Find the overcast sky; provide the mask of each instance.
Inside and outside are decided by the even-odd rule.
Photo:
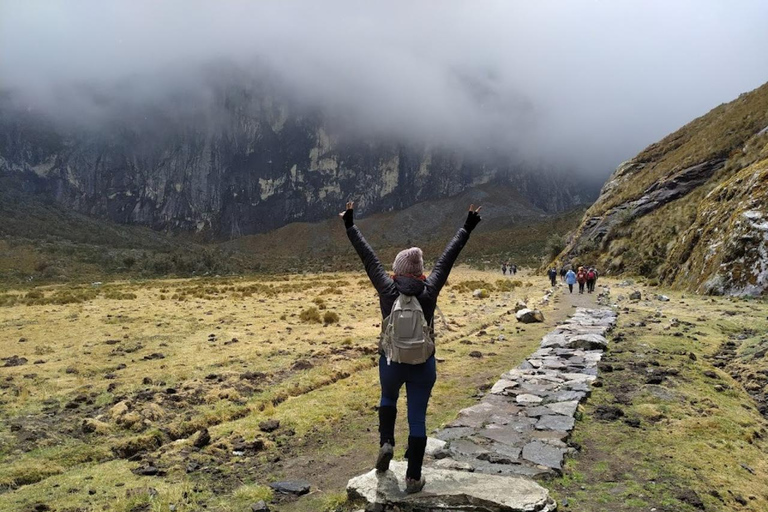
[[[597,176],[606,176],[619,162],[710,109],[768,81],[768,1],[762,0],[591,0],[376,2],[342,1],[125,1],[91,0],[68,1],[0,0],[0,87],[22,90],[28,100],[44,106],[54,91],[76,84],[114,85],[128,80],[144,84],[143,93],[160,97],[189,84],[189,71],[213,60],[227,59],[247,69],[257,59],[269,65],[297,94],[309,102],[350,114],[360,127],[397,133],[408,139],[513,149],[530,159],[553,162]]]

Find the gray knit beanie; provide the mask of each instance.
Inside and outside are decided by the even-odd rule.
[[[392,267],[395,274],[400,275],[410,275],[419,276],[423,274],[423,256],[421,248],[413,247],[412,248],[406,249],[398,253],[395,259]]]

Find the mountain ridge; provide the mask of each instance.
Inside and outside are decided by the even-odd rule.
[[[186,92],[153,104],[125,105],[103,93],[88,92],[90,101],[103,105],[99,120],[77,122],[55,117],[33,107],[17,103],[10,91],[0,95],[0,171],[14,173],[59,204],[81,213],[125,224],[138,224],[165,231],[195,233],[210,240],[227,240],[250,234],[267,232],[293,222],[311,222],[325,219],[350,197],[355,197],[361,210],[372,213],[403,209],[418,202],[452,196],[479,184],[504,180],[539,208],[550,213],[565,211],[595,198],[597,187],[559,172],[490,150],[474,154],[462,149],[360,134],[338,129],[332,115],[307,107],[266,81],[246,81],[241,77],[214,79],[207,76],[205,100]]]
[[[221,243],[205,243],[186,233],[173,235],[141,226],[125,225],[87,216],[63,207],[43,194],[34,194],[34,187],[25,191],[18,175],[0,172],[0,270],[0,283],[31,283],[70,281],[93,281],[164,276],[191,276],[259,272],[300,272],[306,270],[357,268],[359,263],[344,234],[343,225],[335,213],[323,221],[315,223],[293,223],[267,234],[253,235]],[[492,183],[471,189],[450,198],[419,203],[404,210],[370,214],[358,213],[357,223],[386,262],[405,246],[418,245],[424,247],[426,260],[434,259],[447,241],[463,222],[470,202],[486,205],[483,224],[473,235],[474,243],[465,251],[466,261],[478,262],[510,258],[520,263],[535,263],[547,239],[554,233],[561,236],[573,227],[581,211],[552,215],[534,207],[507,185]]]

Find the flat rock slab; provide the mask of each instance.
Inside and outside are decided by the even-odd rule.
[[[558,347],[566,347],[568,343],[567,337],[563,334],[553,333],[545,335],[541,343],[541,348]]]
[[[543,430],[568,431],[573,429],[574,423],[574,418],[557,414],[558,415],[541,416],[536,426],[536,429]]]
[[[446,428],[441,430],[436,434],[436,438],[444,441],[448,441],[471,435],[477,430],[469,427],[454,427],[452,428]]]
[[[549,497],[548,491],[529,478],[513,476],[499,476],[425,467],[423,473],[427,483],[422,492],[410,495],[404,493],[404,481],[407,462],[391,462],[389,471],[380,474],[374,470],[350,480],[347,486],[347,493],[351,499],[361,499],[371,504],[382,504],[386,510],[396,507],[403,512],[471,511],[482,512],[553,512],[557,509],[554,500]]]
[[[552,412],[566,416],[574,416],[578,406],[578,401],[572,400],[574,401],[569,401],[553,403],[544,406]]]
[[[450,450],[452,454],[474,457],[488,453],[488,450],[482,446],[468,439],[461,439],[450,442]]]
[[[275,491],[282,494],[288,494],[301,495],[309,493],[311,486],[309,482],[302,480],[293,480],[289,481],[284,481],[271,483],[269,486]]]
[[[562,463],[566,450],[543,442],[535,441],[523,446],[522,457],[528,461],[560,471],[562,466]]]
[[[599,334],[576,334],[568,338],[568,347],[573,349],[596,350],[605,350],[608,344],[606,338]]]
[[[532,394],[521,394],[516,397],[516,401],[520,404],[539,404],[544,400],[540,397]]]
[[[479,431],[478,435],[505,445],[512,446],[522,444],[525,438],[518,430],[511,426],[505,426],[489,425],[489,426]]]
[[[518,383],[515,381],[501,379],[495,383],[490,392],[493,394],[504,394],[505,390],[511,389],[518,386]]]

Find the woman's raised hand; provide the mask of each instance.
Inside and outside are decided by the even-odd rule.
[[[340,215],[344,221],[346,229],[348,229],[354,225],[353,216],[353,212],[354,202],[349,200],[346,204],[346,210],[339,213],[339,217]]]
[[[474,207],[474,204],[471,204],[469,208],[467,219],[464,225],[464,229],[470,232],[476,227],[478,223],[482,220],[479,213],[483,206]]]

